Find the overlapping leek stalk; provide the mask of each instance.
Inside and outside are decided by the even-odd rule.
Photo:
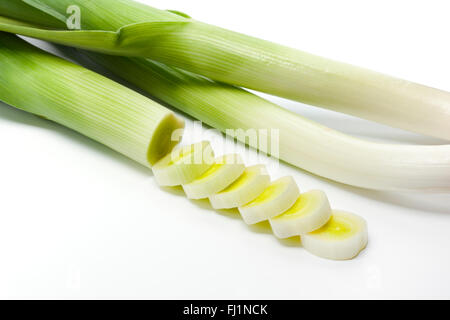
[[[150,166],[172,150],[175,144],[172,140],[172,132],[183,127],[183,121],[179,119],[168,109],[127,88],[91,71],[45,52],[10,34],[0,33],[0,100],[15,107],[51,120],[77,131],[113,149],[146,166]]]
[[[171,12],[163,11],[128,0],[0,0],[0,14],[17,19],[40,24],[46,27],[60,28],[66,24],[68,7],[75,5],[81,9],[81,27],[92,31],[72,31],[64,32],[29,26],[6,19],[0,20],[0,30],[21,34],[110,54],[145,57],[223,82],[265,92],[310,104],[343,112],[412,131],[450,140],[450,93],[384,75],[346,64],[337,62],[262,40],[202,23]]]

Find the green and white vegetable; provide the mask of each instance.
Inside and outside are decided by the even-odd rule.
[[[304,247],[313,254],[326,258],[336,260],[350,259],[354,257],[365,248],[368,239],[366,222],[358,216],[338,211],[332,213],[327,196],[321,191],[314,190],[300,195],[299,188],[292,177],[284,177],[270,184],[270,178],[264,166],[259,165],[245,168],[240,157],[236,154],[226,155],[206,164],[205,158],[213,159],[213,152],[208,142],[203,142],[197,144],[176,148],[153,167],[156,179],[162,186],[171,186],[180,185],[182,180],[193,181],[182,186],[190,199],[203,199],[209,196],[211,203],[215,209],[230,209],[238,207],[239,212],[246,223],[250,225],[269,220],[272,228],[277,237],[282,239],[301,235]],[[192,163],[201,165],[193,168]]]
[[[229,154],[231,155],[226,155],[217,159],[211,168],[204,173],[199,177],[190,183],[183,185],[183,188],[186,194],[189,199],[205,199],[225,189],[240,177],[243,173],[245,169],[245,166],[241,157],[236,154]]]
[[[210,169],[214,164],[214,152],[209,142],[206,141],[187,146],[178,147],[173,150],[173,152],[168,154],[154,165],[152,168],[156,181],[160,186],[169,187],[180,186],[192,182]]]
[[[18,37],[0,32],[0,100],[12,106],[56,122],[81,133],[107,146],[148,167],[170,152],[176,143],[171,138],[172,133],[184,127],[184,122],[168,109],[129,89],[102,76],[77,65],[52,55],[34,47]]]
[[[224,132],[228,129],[272,129],[279,130],[279,152],[272,152],[275,146],[271,145],[263,151],[273,154],[286,162],[326,178],[347,184],[371,189],[392,190],[409,190],[431,192],[448,192],[450,188],[450,146],[419,146],[382,144],[361,140],[337,132],[296,115],[245,91],[238,88],[217,83],[201,77],[148,60],[137,58],[125,58],[102,55],[91,55],[96,61],[159,99]],[[150,19],[155,20],[186,19],[180,16],[125,0],[106,5],[103,0],[97,1],[70,1],[70,4],[77,4],[83,7],[83,28],[115,30],[120,26],[133,22],[144,22]],[[46,19],[41,7],[36,6],[32,11],[34,0],[13,2],[0,0],[1,12],[12,17],[31,21],[33,16],[40,16],[39,23],[46,23],[41,19],[51,21],[62,21],[69,1],[53,1],[45,0],[46,9],[50,14]],[[106,41],[109,37],[100,31],[75,31],[65,32],[57,31],[58,36],[67,38],[70,44],[76,36],[83,41],[93,41],[91,37],[96,35]],[[408,123],[415,123],[408,118],[420,114],[421,119],[426,122],[439,113],[427,107],[427,117],[419,112],[412,112],[398,117]],[[445,129],[435,123],[429,126],[442,133],[446,132],[448,120],[444,120],[448,113],[437,117],[445,122]],[[24,33],[25,27],[5,21],[1,26],[19,28],[14,31]],[[380,97],[373,97],[374,102]],[[393,107],[396,112],[401,109]],[[247,140],[236,137],[243,142]],[[261,149],[260,144],[254,147]],[[358,87],[359,93],[364,91]],[[107,32],[115,35],[114,31]]]
[[[339,211],[333,211],[330,221],[320,229],[306,235],[302,236],[302,243],[304,248],[311,253],[320,257],[335,260],[347,260],[355,257],[367,246],[368,240],[368,233],[367,224],[365,220],[358,216],[350,213]]]
[[[232,184],[224,190],[209,197],[209,199],[211,204],[214,209],[228,209],[241,207],[256,199],[270,185],[271,181],[270,177],[264,165],[254,165],[256,166],[247,167],[242,175]]]
[[[145,57],[208,77],[215,80],[268,93],[365,118],[408,130],[450,140],[450,93],[403,80],[397,79],[365,69],[319,57],[311,54],[199,22],[180,14],[160,10],[128,0],[0,0],[0,11],[2,15],[20,20],[16,22],[9,20],[0,21],[0,30],[26,35],[64,44],[116,55]],[[63,32],[47,29],[51,27],[63,29],[67,21],[67,8],[76,5],[81,9],[81,28],[94,31],[75,31]],[[42,26],[25,26],[22,22],[31,22]]]
[[[289,209],[295,202],[300,194],[298,186],[292,177],[285,177],[275,181],[259,195],[256,199],[238,209],[245,222],[250,225],[262,222],[279,215]]]
[[[370,189],[389,190],[409,190],[421,192],[450,192],[450,146],[421,146],[378,143],[356,138],[333,130],[282,108],[245,90],[217,83],[201,77],[148,60],[136,58],[126,58],[89,54],[95,61],[159,99],[225,133],[233,134],[238,131],[230,133],[228,129],[257,130],[265,130],[269,132],[279,131],[279,145],[274,145],[269,136],[266,150],[263,143],[258,143],[255,147],[293,165],[323,177],[346,184]],[[245,137],[237,136],[238,140],[245,143]]]
[[[301,195],[293,206],[289,210],[278,216],[269,220],[271,226],[274,233],[277,237],[282,239],[309,233],[318,229],[325,225],[329,220],[331,216],[331,208],[326,194],[322,191],[314,190]]]
[[[295,202],[299,195],[298,187],[291,177],[282,178],[266,188],[270,180],[262,166],[249,167],[246,171],[239,156],[233,155],[217,160],[209,143],[203,142],[189,146],[173,148],[179,139],[171,139],[176,135],[180,136],[184,123],[166,108],[104,77],[38,49],[13,35],[0,33],[0,100],[18,108],[64,125],[98,141],[149,167],[153,165],[152,169],[159,184],[166,186],[184,185],[185,190],[196,197],[216,197],[213,193],[218,192],[223,195],[217,197],[218,206],[227,206],[233,203],[238,204],[249,201],[240,207],[240,211],[247,223],[252,224],[272,218],[288,210]],[[349,242],[341,242],[335,249],[335,256],[342,257],[342,251],[348,252]],[[310,250],[317,250],[317,243],[312,242]],[[223,166],[216,166],[222,162]]]

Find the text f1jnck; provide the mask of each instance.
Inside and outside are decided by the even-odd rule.
[[[237,305],[215,306],[196,306],[192,304],[184,307],[183,314],[186,315],[198,315],[209,316],[213,318],[219,314],[223,314],[228,316],[235,317],[245,315],[268,315],[267,309],[267,305]]]

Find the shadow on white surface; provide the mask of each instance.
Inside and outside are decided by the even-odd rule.
[[[219,215],[228,219],[237,220],[241,221],[243,226],[249,231],[258,234],[270,237],[274,239],[280,244],[285,247],[289,247],[296,248],[302,247],[300,237],[294,237],[286,239],[280,239],[275,237],[270,224],[267,220],[253,225],[246,225],[242,219],[238,209],[221,210],[217,210],[212,207],[208,199],[204,199],[202,200],[190,200],[191,203],[203,210],[207,211],[209,215],[211,211],[212,211]],[[185,196],[182,188],[180,188],[182,195]]]
[[[381,202],[388,203],[394,205],[428,213],[446,214],[450,214],[450,194],[435,194],[431,193],[427,194],[411,193],[385,192],[381,191],[359,190],[355,190],[354,192],[365,197]]]

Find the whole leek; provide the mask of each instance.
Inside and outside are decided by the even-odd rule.
[[[81,27],[90,31],[72,31],[64,32],[32,27],[9,20],[0,21],[0,30],[17,33],[100,52],[121,55],[146,57],[223,82],[261,91],[318,106],[358,116],[408,130],[450,140],[450,93],[384,75],[346,64],[337,62],[262,40],[202,23],[171,12],[163,11],[128,0],[0,0],[0,14],[17,19],[40,24],[48,28],[60,24],[65,24],[67,18],[66,9],[74,4],[81,8]]]

